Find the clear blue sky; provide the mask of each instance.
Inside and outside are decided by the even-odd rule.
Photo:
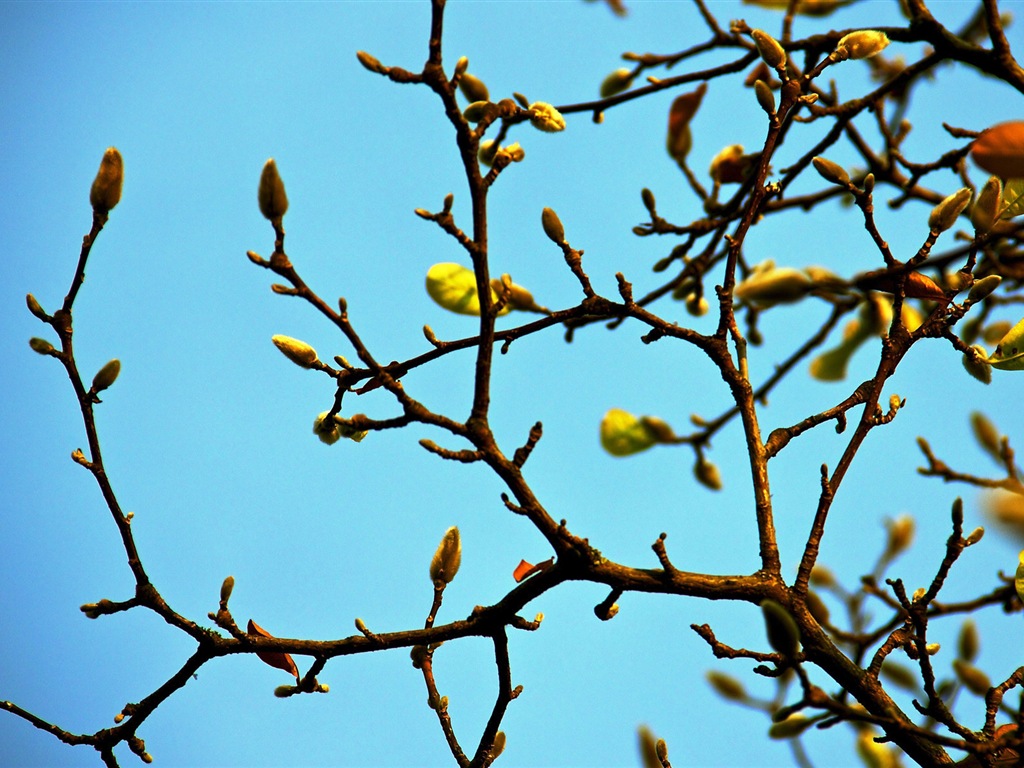
[[[126,160],[125,196],[96,245],[75,311],[76,352],[86,376],[116,356],[124,370],[97,413],[107,467],[155,585],[178,611],[203,622],[226,575],[236,576],[233,611],[281,636],[333,639],[351,635],[356,616],[377,632],[420,627],[432,600],[427,564],[446,527],[459,525],[464,543],[463,569],[447,593],[440,621],[460,618],[509,591],[515,564],[549,557],[542,538],[501,506],[499,482],[479,467],[443,462],[417,446],[421,437],[463,447],[421,426],[326,447],[311,434],[312,419],[332,403],[330,381],[287,362],[269,342],[278,333],[305,339],[326,359],[352,349],[306,305],[270,293],[271,275],[247,262],[247,249],[270,255],[273,232],[256,207],[256,185],[263,161],[275,156],[291,197],[287,249],[302,276],[325,297],[346,296],[353,322],[381,361],[425,352],[424,323],[444,339],[469,335],[475,322],[437,308],[422,288],[430,264],[463,259],[460,249],[412,209],[438,209],[449,191],[464,226],[470,213],[450,127],[428,89],[396,85],[363,70],[353,54],[364,48],[385,63],[418,69],[427,56],[428,3],[5,3],[0,6],[0,141],[5,150],[0,278],[0,428],[4,460],[0,464],[0,696],[72,731],[92,733],[165,680],[192,651],[191,641],[142,610],[88,622],[77,609],[81,603],[130,597],[133,581],[93,479],[67,457],[86,442],[72,393],[59,364],[31,353],[25,341],[49,331],[24,309],[27,291],[51,311],[61,304],[91,217],[87,194],[104,148],[117,145]],[[660,416],[684,431],[690,414],[718,415],[729,395],[710,363],[684,344],[642,345],[639,326],[592,327],[567,346],[557,331],[519,341],[495,363],[494,427],[509,452],[540,419],[546,430],[526,473],[546,508],[614,560],[653,568],[650,545],[662,530],[680,569],[747,574],[757,567],[752,505],[738,429],[716,437],[712,453],[727,487],[717,496],[693,482],[689,449],[659,449],[622,461],[599,449],[597,423],[610,406]],[[764,716],[718,702],[702,678],[708,667],[739,674],[766,697],[771,686],[749,675],[750,662],[718,663],[688,625],[708,622],[731,645],[765,647],[756,607],[627,594],[616,619],[602,624],[591,613],[604,589],[570,584],[528,607],[547,616],[540,632],[511,634],[513,682],[525,688],[506,716],[506,766],[615,766],[636,764],[635,727],[645,722],[666,739],[675,765],[788,765],[788,747],[766,739]],[[448,766],[451,757],[405,650],[336,660],[320,675],[332,693],[277,701],[271,693],[287,676],[247,656],[215,661],[139,730],[158,766]],[[527,160],[505,172],[491,195],[492,263],[553,308],[576,304],[580,289],[538,224],[542,206],[556,208],[598,291],[613,297],[619,269],[642,291],[658,283],[649,267],[675,243],[630,234],[646,217],[638,191],[649,186],[669,219],[688,222],[699,209],[663,147],[670,92],[611,110],[600,127],[578,114],[560,135],[518,130]],[[916,476],[922,434],[967,472],[991,468],[969,437],[967,414],[978,401],[1022,448],[1021,378],[997,372],[989,389],[969,378],[945,342],[918,345],[890,387],[909,401],[893,425],[873,432],[836,505],[821,557],[851,584],[871,565],[884,537],[883,518],[911,512],[920,522],[916,548],[892,570],[913,588],[928,583],[939,561],[953,497],[966,494],[968,528],[982,522],[975,493]],[[591,99],[623,51],[675,52],[702,39],[703,24],[689,3],[632,2],[629,19],[581,2],[452,2],[446,20],[446,64],[464,54],[496,98],[516,92],[557,105]],[[880,265],[854,211],[835,207],[753,230],[746,255],[798,267],[820,263],[846,276]],[[965,71],[946,69],[915,97],[909,152],[924,161],[955,145],[940,122],[978,129],[1021,114],[1021,96]],[[774,501],[784,561],[792,572],[813,513],[819,464],[834,464],[843,444],[827,426],[799,440],[772,464]],[[435,671],[464,744],[475,744],[496,692],[489,642],[469,639],[438,650]],[[725,144],[760,145],[766,126],[751,92],[715,82],[693,126],[693,164],[699,173]],[[97,765],[92,749],[67,747],[11,715],[1,714],[0,763],[26,766]],[[471,394],[472,354],[462,353],[407,377],[405,387],[431,407],[464,419]],[[1018,544],[990,533],[956,568],[946,598],[980,594],[1015,567]],[[766,433],[840,401],[851,385],[812,383],[801,374],[779,390],[762,414]],[[824,309],[778,308],[763,319],[767,342],[751,360],[756,378],[766,376]],[[990,608],[983,616],[983,666],[1001,680],[1019,664],[1018,621]],[[893,252],[906,259],[926,238],[926,206],[909,206],[898,216],[878,207]],[[796,32],[898,23],[896,3],[871,2],[823,20],[798,20]],[[840,729],[806,739],[817,765],[854,765],[851,733]],[[777,33],[782,17],[729,1],[711,4],[722,24],[735,17]],[[867,67],[852,62],[830,72],[844,97],[864,93]],[[346,411],[393,416],[394,404],[379,392],[346,401]],[[796,129],[775,164],[781,168],[823,130],[816,126]],[[851,382],[870,375],[877,353],[862,351],[851,366]],[[970,3],[935,4],[951,25],[969,11]],[[980,728],[981,701],[964,696],[961,711]],[[670,319],[691,321],[678,303],[661,307]],[[920,45],[889,49],[913,60]],[[949,644],[957,623],[935,632]]]

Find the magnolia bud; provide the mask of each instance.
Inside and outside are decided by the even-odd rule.
[[[948,196],[934,208],[929,217],[928,225],[932,232],[944,232],[954,225],[957,219],[969,203],[972,195],[970,188],[963,188]]]
[[[823,157],[818,156],[812,159],[812,164],[819,174],[826,180],[832,183],[842,186],[846,186],[850,181],[848,173],[841,166],[834,162]]]
[[[835,52],[840,60],[851,59],[862,59],[871,57],[879,53],[889,45],[890,41],[884,32],[873,30],[862,30],[846,34],[839,42]]]
[[[694,469],[694,475],[700,484],[711,490],[717,491],[721,490],[723,486],[720,473],[716,465],[707,461],[700,457],[695,464]]]
[[[764,599],[761,604],[766,626],[766,632],[769,643],[775,651],[786,657],[792,657],[796,655],[799,649],[800,635],[799,629],[792,615],[778,602],[771,599]]]
[[[489,92],[487,86],[480,79],[469,73],[464,73],[459,80],[459,88],[465,98],[470,102],[489,102]]]
[[[984,414],[975,410],[970,416],[970,422],[973,434],[979,445],[997,461],[1002,461],[1002,438],[994,423]]]
[[[491,115],[495,111],[495,106],[487,100],[479,100],[471,103],[463,112],[463,117],[469,122],[478,123]]]
[[[985,530],[983,526],[978,526],[965,538],[965,546],[971,546],[979,542],[983,538]]]
[[[814,720],[802,715],[794,714],[781,721],[772,724],[769,729],[768,734],[770,738],[778,740],[792,738],[800,734],[809,727],[814,724]]]
[[[770,87],[763,81],[759,79],[754,84],[754,88],[756,97],[760,106],[767,114],[771,115],[775,113],[775,108],[776,104],[774,95]]]
[[[974,282],[968,294],[967,301],[972,304],[980,302],[986,298],[998,287],[1002,280],[1001,275],[991,274]]]
[[[453,526],[446,531],[431,561],[429,572],[431,580],[437,585],[443,585],[451,582],[458,571],[461,563],[461,541],[458,527]]]
[[[50,355],[56,352],[52,344],[44,339],[33,337],[28,341],[31,349],[41,355]]]
[[[989,231],[997,220],[1002,196],[1002,182],[997,176],[991,176],[982,188],[972,208],[970,216],[973,225],[978,233],[984,233]]]
[[[751,36],[754,41],[760,56],[768,66],[778,69],[784,66],[787,59],[787,55],[784,48],[777,40],[767,33],[759,29],[755,29],[751,31]]]
[[[338,425],[332,417],[328,422],[327,417],[330,411],[326,411],[318,415],[314,422],[313,431],[323,443],[331,445],[337,442],[342,436]]]
[[[279,350],[294,363],[304,368],[311,368],[318,360],[316,350],[306,343],[288,336],[280,335],[274,335],[271,340]]]
[[[706,673],[706,678],[716,692],[725,699],[735,701],[743,701],[747,699],[747,694],[743,685],[739,680],[734,677],[727,674],[712,670]]]
[[[92,384],[93,393],[97,393],[108,388],[114,383],[118,376],[120,371],[121,365],[119,359],[112,359],[101,368],[94,377]]]
[[[31,293],[26,295],[26,303],[30,312],[39,319],[45,321],[48,319],[45,311]]]
[[[220,592],[220,601],[223,603],[227,603],[231,596],[235,582],[234,577],[229,575],[229,576],[225,578],[222,584]]]
[[[912,543],[915,530],[915,526],[914,519],[908,515],[901,515],[900,517],[887,523],[888,533],[888,539],[886,551],[890,556],[894,556],[908,549]]]
[[[549,132],[558,132],[564,130],[566,126],[566,122],[564,118],[553,105],[543,102],[534,102],[529,106],[531,124],[536,128],[542,131]]]
[[[95,212],[106,214],[118,204],[121,197],[123,184],[123,158],[116,148],[110,147],[105,152],[90,191],[90,202]]]
[[[270,158],[266,161],[261,174],[258,189],[258,203],[262,215],[272,222],[279,221],[288,210],[288,201],[284,185],[281,179],[274,159]]]
[[[460,76],[465,73],[468,68],[469,60],[467,56],[462,56],[457,61],[453,71],[453,76]]]
[[[364,51],[357,51],[357,58],[363,67],[372,72],[380,74],[385,74],[387,70],[381,63],[380,61],[370,54]]]
[[[542,224],[545,234],[555,243],[560,245],[565,242],[564,228],[556,212],[552,208],[545,207],[542,211]]]
[[[990,384],[992,375],[990,365],[986,359],[987,353],[983,346],[977,345],[973,345],[971,349],[977,354],[973,355],[966,352],[962,358],[962,363],[966,371],[973,377],[985,384]]]
[[[600,96],[603,98],[608,98],[626,90],[631,86],[633,78],[632,70],[621,68],[612,72],[605,78],[600,87]]]
[[[958,639],[958,653],[959,657],[968,662],[974,661],[978,653],[980,642],[977,626],[973,620],[968,619],[963,622]]]
[[[963,659],[954,659],[952,664],[957,676],[967,689],[973,693],[980,696],[985,696],[991,687],[991,681],[987,674]]]
[[[506,735],[504,731],[498,731],[495,735],[494,742],[489,754],[491,759],[497,758],[504,751],[506,743]]]

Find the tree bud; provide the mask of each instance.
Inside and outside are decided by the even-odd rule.
[[[975,439],[984,450],[998,462],[1002,462],[1002,438],[994,423],[984,414],[978,411],[973,411],[970,416],[970,423]]]
[[[545,233],[552,242],[559,245],[563,244],[565,240],[564,228],[556,212],[552,208],[545,207],[542,211],[542,225]]]
[[[478,123],[491,116],[495,110],[495,105],[485,100],[472,102],[463,112],[463,117],[469,122]]]
[[[108,388],[114,383],[118,376],[120,371],[121,365],[119,359],[112,359],[101,368],[94,377],[92,384],[92,388],[93,392],[97,393]]]
[[[888,536],[886,551],[891,557],[901,553],[910,547],[913,540],[915,529],[914,519],[908,515],[902,515],[896,519],[887,522]]]
[[[380,61],[370,54],[364,51],[356,51],[357,58],[363,67],[372,72],[380,74],[385,74],[387,70],[381,63]]]
[[[967,689],[973,693],[980,696],[985,696],[991,687],[991,681],[987,674],[964,659],[954,659],[952,664],[957,676]]]
[[[928,225],[932,232],[944,232],[953,226],[970,201],[972,194],[970,188],[963,188],[948,196],[934,208],[929,217]]]
[[[603,98],[608,98],[624,91],[631,87],[633,79],[632,71],[626,68],[620,68],[609,74],[603,81],[600,87],[600,96]]]
[[[990,384],[992,375],[991,370],[991,366],[986,359],[987,353],[983,346],[977,345],[973,345],[971,349],[977,354],[974,355],[965,353],[962,358],[962,363],[966,371],[973,377],[985,384]]]
[[[706,672],[706,678],[714,690],[724,699],[734,701],[745,701],[747,698],[747,694],[741,681],[730,675],[713,670]]]
[[[485,140],[479,144],[478,156],[479,160],[485,165],[489,167],[493,165],[494,159],[499,148],[498,142],[493,140]]]
[[[871,57],[879,53],[889,45],[890,41],[884,32],[873,30],[862,30],[846,34],[839,42],[835,52],[840,60],[851,59],[862,59]]]
[[[504,731],[498,731],[495,736],[493,745],[489,754],[492,760],[498,757],[504,751],[506,744],[506,735]]]
[[[468,57],[462,56],[457,61],[453,73],[454,76],[460,76],[467,71],[469,63]]]
[[[646,427],[641,419],[621,409],[611,408],[603,417],[600,426],[600,439],[602,447],[613,456],[622,457],[641,452],[653,446],[657,441],[655,435]]]
[[[799,629],[792,615],[778,602],[771,599],[766,599],[761,602],[766,628],[766,632],[769,643],[775,651],[786,657],[792,658],[798,653],[800,641],[800,634]]]
[[[756,97],[760,106],[767,114],[771,115],[775,113],[776,104],[774,95],[770,87],[763,81],[759,79],[754,84],[754,89]]]
[[[805,297],[813,287],[813,283],[805,272],[789,267],[776,268],[772,265],[756,271],[734,288],[734,297],[759,308],[765,309],[778,304],[793,303]]]
[[[235,581],[233,576],[230,575],[225,578],[222,584],[220,592],[220,601],[223,603],[227,603],[231,596],[234,587]]]
[[[976,658],[979,651],[980,643],[977,626],[973,620],[967,618],[962,625],[958,638],[958,656],[965,661],[971,662]]]
[[[462,94],[470,102],[489,102],[489,92],[487,87],[482,80],[467,72],[460,77],[458,86]]]
[[[258,189],[258,201],[260,210],[263,216],[272,222],[279,221],[288,210],[288,199],[274,159],[270,158],[266,161],[261,174]]]
[[[975,163],[984,170],[1003,179],[1018,178],[1024,177],[1024,119],[998,124],[986,130],[973,142],[970,153]]]
[[[968,294],[967,301],[972,304],[980,302],[986,298],[998,287],[1002,280],[1000,275],[992,274],[975,281]]]
[[[443,585],[451,582],[458,571],[461,563],[461,541],[458,527],[453,526],[446,531],[431,561],[429,572],[431,580],[437,585]]]
[[[778,722],[773,723],[770,727],[768,732],[769,738],[779,740],[792,738],[799,735],[808,728],[814,724],[814,720],[799,714],[794,714]]]
[[[709,489],[715,491],[721,490],[723,486],[720,472],[717,466],[710,462],[706,461],[703,457],[699,457],[694,466],[694,473],[695,477],[700,484]]]
[[[848,173],[838,164],[823,157],[818,156],[812,159],[812,164],[819,174],[826,180],[832,183],[845,187],[850,181]]]
[[[333,418],[326,420],[330,411],[325,411],[318,415],[314,422],[313,431],[324,444],[332,445],[337,442],[342,436],[338,425]]]
[[[760,56],[768,66],[778,69],[785,66],[787,55],[784,48],[777,40],[767,33],[759,29],[755,29],[751,31],[751,36],[754,41]]]
[[[55,349],[51,343],[44,339],[33,337],[28,341],[31,349],[41,355],[51,355],[55,353]]]
[[[40,320],[46,321],[48,317],[42,307],[31,293],[26,295],[26,303],[30,312]]]
[[[1002,182],[997,176],[991,176],[983,186],[972,208],[970,216],[971,221],[978,233],[985,233],[989,231],[997,220],[1002,196]]]
[[[553,105],[543,102],[534,102],[529,107],[531,124],[536,128],[545,132],[558,132],[564,130],[566,126],[566,122],[564,118]]]
[[[123,184],[123,160],[119,151],[114,147],[109,147],[105,152],[90,191],[90,202],[95,212],[106,214],[118,204],[121,197]]]
[[[977,543],[983,538],[985,531],[984,526],[978,526],[965,538],[965,546],[972,546]]]
[[[280,335],[274,335],[271,340],[277,348],[287,357],[298,366],[305,368],[311,368],[318,360],[316,350],[306,343],[288,336]]]

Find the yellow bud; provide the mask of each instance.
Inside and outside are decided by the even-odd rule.
[[[489,167],[493,165],[494,159],[499,148],[498,142],[493,140],[485,140],[479,144],[478,156],[479,160],[485,165]]]
[[[641,419],[621,409],[613,408],[608,411],[602,419],[600,426],[600,439],[602,447],[613,456],[622,457],[637,453],[648,449],[657,442],[655,437],[650,430],[646,427]]]
[[[846,186],[850,181],[848,173],[838,164],[821,156],[812,158],[812,165],[824,179],[832,183],[842,186]]]
[[[496,109],[493,104],[485,100],[472,102],[463,112],[463,117],[469,122],[478,123],[489,117]]]
[[[947,230],[955,224],[957,219],[969,203],[972,195],[970,188],[963,188],[948,196],[934,208],[929,217],[928,226],[933,232],[942,232]]]
[[[965,546],[971,546],[979,542],[983,538],[985,530],[983,526],[977,526],[965,539]]]
[[[106,214],[118,204],[121,197],[123,184],[123,160],[119,151],[114,147],[109,147],[105,152],[90,191],[90,202],[95,212]]]
[[[778,740],[792,738],[799,735],[814,723],[813,720],[802,715],[794,714],[779,722],[773,723],[770,727],[768,733],[770,738]]]
[[[31,293],[26,295],[26,303],[30,312],[39,319],[46,321],[47,319],[47,315],[39,303]]]
[[[774,95],[770,87],[763,81],[759,79],[754,82],[754,88],[756,97],[760,106],[767,114],[771,115],[775,113],[775,108],[776,104]]]
[[[889,45],[890,41],[884,32],[873,30],[860,30],[846,35],[839,41],[835,53],[838,60],[853,59],[862,59],[871,57],[879,53]]]
[[[558,132],[564,130],[566,126],[566,122],[564,118],[553,105],[543,102],[534,102],[529,106],[531,124],[536,128],[542,131],[549,132]]]
[[[304,368],[311,368],[318,360],[316,350],[306,343],[302,341],[283,335],[274,335],[271,340],[279,350],[294,363]]]
[[[382,65],[380,61],[370,54],[364,51],[357,51],[357,58],[362,66],[368,70],[375,73],[382,74],[386,73],[386,68]]]
[[[997,220],[1002,196],[1002,183],[998,176],[991,176],[982,188],[972,208],[970,216],[973,225],[978,233],[985,233],[989,231]]]
[[[700,457],[694,465],[694,475],[700,484],[711,490],[717,491],[721,490],[723,486],[721,476],[719,470],[716,465]]]
[[[768,66],[778,69],[785,66],[787,55],[784,48],[777,40],[767,33],[759,29],[755,29],[751,31],[751,36],[754,41],[760,56]]]
[[[489,101],[489,92],[487,86],[480,79],[469,73],[465,73],[460,77],[458,86],[464,97],[470,102],[485,102]]]
[[[970,416],[970,423],[975,439],[984,450],[998,462],[1002,462],[1002,438],[994,423],[984,414],[978,411],[973,411]]]
[[[461,562],[461,541],[458,527],[453,526],[446,531],[431,561],[429,572],[431,580],[436,584],[446,584],[452,581],[459,569]]]
[[[504,751],[506,744],[506,735],[504,731],[498,731],[495,736],[494,742],[490,752],[491,759],[497,758]]]
[[[734,292],[735,297],[759,308],[768,308],[775,305],[796,302],[803,298],[814,287],[812,281],[805,272],[793,268],[785,267],[777,268],[771,267],[751,274],[748,278],[735,287]]]
[[[557,214],[553,209],[545,207],[542,211],[542,224],[545,234],[555,243],[560,245],[565,242],[564,228]]]
[[[605,78],[600,87],[600,96],[603,98],[608,98],[626,90],[631,87],[633,76],[631,70],[625,68],[621,68],[612,72]]]
[[[260,210],[263,216],[272,222],[279,221],[288,210],[288,199],[274,159],[270,158],[266,162],[262,170],[258,190],[258,201]]]
[[[887,521],[888,537],[886,552],[891,555],[897,555],[910,547],[913,540],[915,529],[914,519],[908,515],[902,515],[894,520]]]
[[[342,436],[338,425],[333,418],[327,422],[327,416],[330,411],[325,411],[314,420],[313,431],[323,443],[331,445],[337,442]]]
[[[981,345],[973,345],[971,348],[977,355],[964,354],[962,358],[962,363],[965,369],[970,375],[984,384],[990,384],[992,376],[991,367],[986,358],[987,354],[986,350]]]
[[[120,371],[121,365],[119,359],[112,359],[101,368],[94,377],[92,384],[92,390],[97,393],[108,388],[114,383],[118,376]]]
[[[706,673],[706,678],[716,692],[725,699],[735,701],[743,701],[747,699],[747,694],[743,685],[739,680],[734,677],[727,674],[712,670]]]

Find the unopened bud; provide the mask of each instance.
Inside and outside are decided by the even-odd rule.
[[[333,418],[328,420],[329,411],[325,411],[318,415],[314,422],[313,431],[318,437],[320,441],[328,445],[332,445],[338,442],[342,436],[339,426]]]
[[[970,216],[973,225],[978,233],[984,233],[989,231],[997,220],[1002,196],[1002,183],[999,177],[991,176],[982,188],[972,208]]]
[[[356,51],[357,58],[363,67],[372,72],[380,74],[385,74],[387,70],[381,63],[380,61],[370,54],[364,51]]]
[[[266,162],[261,173],[258,189],[258,202],[260,210],[263,216],[272,222],[279,221],[288,210],[288,200],[283,182],[280,176],[274,159],[270,158]]]
[[[429,572],[431,580],[436,584],[446,584],[452,581],[459,569],[461,562],[461,541],[458,527],[453,526],[446,531],[431,561]]]
[[[495,735],[494,742],[489,754],[492,760],[498,757],[504,751],[506,744],[506,735],[504,731],[498,731]]]
[[[119,151],[114,147],[109,147],[105,152],[90,191],[90,202],[95,212],[100,213],[107,213],[117,205],[121,197],[123,184],[123,160]]]
[[[967,301],[972,304],[981,302],[986,298],[998,287],[1002,280],[1001,275],[991,274],[974,282],[968,294]]]
[[[735,701],[743,701],[747,699],[747,694],[741,681],[730,675],[713,670],[706,673],[706,678],[714,690],[724,699]]]
[[[769,643],[775,651],[786,657],[793,657],[798,653],[800,641],[800,632],[795,620],[788,610],[779,603],[771,599],[766,599],[761,602],[766,628],[766,632]]]
[[[848,173],[838,163],[819,156],[812,159],[812,164],[819,174],[826,180],[832,183],[842,186],[846,186],[850,181]]]
[[[499,148],[498,142],[493,140],[485,140],[479,144],[478,156],[479,160],[486,166],[492,166],[497,152]]]
[[[294,363],[304,368],[310,368],[319,360],[315,349],[305,342],[283,335],[274,335],[271,340],[279,350]]]
[[[469,60],[467,56],[461,56],[457,61],[455,67],[453,71],[453,75],[460,76],[465,73],[468,68]]]
[[[720,473],[716,465],[700,457],[695,464],[694,469],[694,475],[700,484],[711,490],[718,491],[722,489],[723,485]]]
[[[463,117],[469,122],[477,123],[482,121],[494,112],[495,107],[491,102],[484,100],[472,102],[463,112]]]
[[[51,343],[44,339],[33,337],[28,341],[31,349],[41,355],[49,355],[54,354],[56,350]]]
[[[230,575],[225,578],[222,584],[220,592],[220,601],[223,603],[227,603],[231,596],[234,587],[235,581],[233,576]]]
[[[119,359],[112,359],[99,370],[94,377],[92,384],[92,390],[97,393],[108,388],[114,383],[118,376],[120,371],[121,365]]]
[[[26,303],[30,312],[39,319],[44,321],[48,319],[46,314],[42,307],[31,293],[26,295]]]
[[[978,526],[965,538],[965,546],[971,546],[979,542],[983,538],[985,530],[983,526]]]
[[[970,188],[963,188],[948,196],[934,208],[929,217],[928,226],[933,232],[943,232],[951,228],[970,201],[972,194]]]
[[[769,738],[779,740],[792,738],[799,735],[815,722],[811,719],[802,715],[794,714],[778,722],[773,723],[770,727],[768,732]]]
[[[469,73],[464,73],[459,80],[459,88],[465,98],[470,102],[489,102],[489,92],[487,86],[480,79]]]
[[[962,363],[966,371],[973,377],[987,385],[991,383],[992,374],[990,364],[986,361],[987,351],[981,345],[973,345],[971,348],[975,354],[965,353],[962,358]]]
[[[887,523],[888,533],[888,539],[886,551],[889,555],[894,556],[908,549],[912,543],[915,531],[914,519],[908,515],[903,515]]]
[[[542,225],[545,233],[551,241],[561,246],[565,241],[565,236],[563,224],[555,211],[551,208],[545,207],[542,211]]]
[[[952,664],[957,676],[967,689],[973,693],[980,696],[985,696],[991,687],[991,681],[988,675],[978,668],[963,659],[955,659]]]
[[[759,104],[764,111],[770,115],[774,114],[776,105],[774,94],[769,86],[763,81],[759,79],[754,84],[754,91]]]
[[[860,30],[846,35],[840,39],[835,52],[840,60],[851,59],[862,59],[871,57],[879,53],[889,45],[890,41],[884,32],[873,30]]]
[[[566,126],[566,122],[564,118],[554,106],[548,103],[542,102],[534,102],[529,106],[531,124],[536,128],[545,132],[558,132],[564,130]]]
[[[755,29],[751,31],[751,36],[754,41],[760,56],[768,66],[778,69],[784,66],[787,59],[787,55],[784,48],[777,40],[767,33],[759,29]]]
[[[958,638],[958,656],[967,662],[971,662],[976,658],[979,651],[980,641],[977,626],[973,620],[968,619],[963,622]]]
[[[632,71],[625,68],[621,68],[612,72],[605,78],[600,87],[600,96],[603,98],[608,98],[626,90],[631,86],[633,78]]]

